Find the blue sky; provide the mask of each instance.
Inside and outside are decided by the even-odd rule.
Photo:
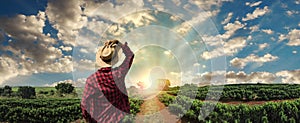
[[[118,39],[123,42],[127,41],[136,55],[133,66],[126,79],[126,86],[136,85],[140,80],[151,85],[151,76],[169,78],[172,85],[181,85],[185,83],[208,84],[224,84],[247,83],[300,83],[300,59],[299,55],[300,49],[300,0],[289,0],[285,1],[225,0],[219,1],[207,0],[203,1],[179,0],[162,1],[158,0],[133,0],[123,1],[65,0],[59,1],[35,0],[29,1],[12,0],[8,1],[1,1],[0,8],[0,86],[9,85],[54,86],[57,82],[70,82],[77,86],[83,86],[86,78],[100,67],[95,65],[95,55],[98,46],[108,39]],[[152,76],[151,71],[158,68],[163,71],[164,76]]]

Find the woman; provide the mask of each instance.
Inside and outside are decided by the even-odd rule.
[[[87,78],[84,92],[83,93],[81,104],[82,113],[87,122],[103,122],[108,123],[115,122],[119,122],[123,119],[126,114],[130,113],[130,107],[126,89],[124,79],[125,81],[125,76],[130,68],[134,57],[133,53],[127,45],[127,41],[123,44],[117,40],[111,40],[106,42],[104,46],[99,49],[96,55],[96,63],[102,67],[96,71],[96,72]],[[123,62],[119,67],[111,68],[119,61],[118,53],[121,48],[126,57]]]

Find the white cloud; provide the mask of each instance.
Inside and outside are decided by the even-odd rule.
[[[288,34],[287,36],[286,34],[287,39],[289,39],[289,43],[288,41],[287,45],[292,46],[300,46],[300,30],[295,29],[291,30]]]
[[[251,2],[246,2],[245,5],[252,7],[258,6],[263,2],[261,1],[257,1],[259,2],[249,3]]]
[[[278,38],[279,42],[283,41],[283,40],[287,39],[287,36],[283,34],[280,34]]]
[[[252,72],[248,74],[243,71],[233,72],[235,71],[229,71],[225,73],[224,71],[207,72],[199,74],[198,76],[194,76],[193,80],[192,81],[197,84],[200,85],[222,84],[234,84],[253,83],[265,83],[270,84],[275,82],[276,80],[281,78],[281,82],[283,83],[294,84],[300,84],[300,70],[293,70],[289,71],[285,70],[286,71],[280,71],[276,73],[264,72],[265,71],[257,72]],[[216,78],[219,76],[221,79],[222,77],[220,76],[225,76],[225,83],[219,82],[212,82],[212,78]]]
[[[230,40],[226,43],[224,45],[224,51],[227,55],[231,56],[236,53],[242,49],[246,46],[246,40],[244,38],[240,37],[236,38],[234,38]]]
[[[69,46],[64,47],[66,46],[61,46],[58,48],[62,49],[62,50],[67,52],[72,51],[73,48]]]
[[[251,30],[251,33],[259,30],[259,25],[255,25],[253,27],[252,25],[249,29]]]
[[[227,42],[222,42],[223,47],[219,47],[215,49],[214,49],[211,51],[206,51],[201,54],[201,57],[207,60],[208,59],[216,58],[217,57],[226,55],[224,56],[231,56],[233,55],[242,49],[246,46],[246,40],[244,38],[240,37],[239,37],[237,38],[232,39]]]
[[[76,81],[70,79],[61,81],[55,82],[51,84],[46,84],[43,86],[54,87],[58,84],[63,83],[69,83],[73,85],[75,87],[84,87],[85,85],[86,78],[79,78],[81,79],[77,79]]]
[[[87,59],[80,59],[78,62],[74,63],[74,69],[76,69],[78,71],[90,70],[94,70],[95,69],[95,65],[96,65],[95,61],[94,61]]]
[[[277,60],[278,58],[277,56],[273,56],[270,54],[265,54],[264,56],[260,57],[256,55],[252,54],[250,54],[250,55],[244,58],[237,58],[237,57],[231,60],[230,63],[233,66],[239,68],[244,68],[247,64],[253,62],[251,63],[256,63],[260,65],[260,66],[264,64],[266,62],[271,62]]]
[[[238,73],[232,71],[228,71],[230,72],[227,72],[226,76],[227,82],[227,84],[232,84],[249,83],[272,83],[276,78],[277,77],[273,74],[268,72],[253,72],[249,74],[244,73],[246,72],[241,71],[237,72]]]
[[[224,42],[225,43],[222,39],[220,35],[215,36],[211,36],[205,35],[203,36],[202,37],[202,38],[206,45],[213,46],[217,46],[215,47],[222,46],[223,46]]]
[[[82,31],[76,38],[76,46],[78,46],[73,48],[83,48],[89,52],[90,53],[95,53],[97,51],[97,47],[100,42],[99,43],[99,38],[96,36],[90,33],[86,33],[86,31]]]
[[[1,86],[3,82],[8,79],[16,76],[19,74],[18,65],[14,59],[7,57],[1,57],[0,55],[0,76],[1,76],[0,80],[0,84]]]
[[[281,77],[282,77],[282,80],[280,80],[284,83],[291,83],[300,84],[300,70],[293,70],[289,71],[285,70],[287,71],[281,71],[276,73],[276,76]]]
[[[92,19],[92,20],[88,22],[86,26],[88,30],[89,29],[91,31],[92,31],[97,34],[100,35],[109,27],[109,24],[102,21],[96,20],[97,19]]]
[[[259,50],[262,50],[269,46],[269,44],[265,43],[261,44],[259,44]]]
[[[211,17],[216,15],[219,12],[217,11],[211,11],[213,12],[207,11],[203,11],[205,12],[199,12],[198,15],[196,15],[190,20],[184,22],[180,25],[174,28],[175,32],[176,32],[182,35],[186,35],[192,28],[192,26],[197,25],[198,25],[206,20]]]
[[[242,21],[246,21],[255,19],[266,14],[267,13],[271,11],[268,9],[268,6],[265,6],[263,9],[257,8],[252,12],[254,13],[248,13],[246,16],[246,18],[242,18]]]
[[[216,85],[220,84],[218,85],[227,84],[225,83],[224,83],[226,72],[224,71],[215,71],[213,72],[205,72],[193,77],[192,82],[199,85],[212,85],[212,84]]]
[[[269,34],[269,35],[274,33],[275,32],[270,29],[263,29],[262,31],[265,33]]]
[[[179,0],[172,0],[173,3],[177,6],[179,6],[181,3],[181,1]]]
[[[168,50],[163,52],[165,53],[163,54],[167,55],[171,55],[172,54],[170,50]]]
[[[251,35],[248,35],[247,39],[246,40],[252,40],[254,38]],[[252,42],[251,42],[252,43]],[[251,44],[252,45],[252,44]]]
[[[297,54],[297,51],[293,50],[295,51],[292,51],[293,54]]]
[[[77,0],[62,0],[58,2],[54,0],[49,0],[48,3],[46,10],[46,13],[50,23],[51,23],[54,28],[58,30],[58,35],[57,33],[58,38],[64,42],[65,44],[69,44],[73,46],[75,46],[75,38],[78,33],[78,30],[83,27],[86,23],[87,19],[86,17],[82,16],[82,11],[80,7],[81,2]]]
[[[35,73],[52,72],[59,73],[64,72],[68,72],[72,71],[71,56],[63,56],[62,49],[66,50],[70,50],[70,48],[64,46],[59,48],[54,47],[56,41],[49,35],[44,34],[43,29],[45,25],[46,17],[45,12],[40,12],[36,15],[27,15],[29,16],[21,15],[17,15],[13,17],[7,18],[1,18],[0,23],[0,27],[4,34],[11,38],[7,46],[0,46],[0,51],[9,51],[12,53],[10,54],[3,53],[3,57],[1,69],[10,69],[10,71],[0,73],[5,77],[0,80],[0,83],[12,77],[19,75],[29,75]]]
[[[85,48],[81,48],[79,51],[82,53],[88,53],[90,52],[86,49]]]
[[[73,71],[72,57],[70,56],[63,56],[63,57],[58,59],[57,61],[53,63],[49,63],[44,66],[43,67],[39,66],[35,69],[37,69],[37,71],[44,72],[61,73],[67,73]]]
[[[300,0],[295,0],[295,4],[300,4]]]
[[[193,66],[196,67],[200,66],[202,64],[196,63],[194,63]]]
[[[143,9],[144,7],[144,2],[141,0],[131,0],[121,1],[117,1],[115,2],[119,2],[115,5],[109,1],[97,2],[96,1],[96,4],[94,0],[85,0],[84,3],[84,14],[90,17],[96,17],[98,16],[107,20],[117,23],[119,19],[135,12]]]
[[[233,12],[229,12],[227,15],[227,16],[221,23],[221,24],[225,24],[229,23],[233,15]]]
[[[220,7],[222,4],[222,2],[231,2],[234,0],[189,0],[188,2],[191,4],[199,6],[197,7],[199,8],[210,11],[211,9],[212,11],[213,7]]]
[[[114,24],[112,25],[108,28],[106,33],[108,34],[106,35],[113,35],[115,39],[119,39],[117,38],[124,36],[125,34],[126,29],[119,24]],[[106,37],[105,35],[104,37]]]
[[[286,14],[289,16],[291,16],[295,14],[299,14],[299,11],[292,10],[288,10],[287,12],[286,10]]]
[[[277,77],[273,73],[265,72],[253,72],[249,74],[247,74],[243,71],[236,72],[232,71],[225,72],[223,71],[217,71],[215,72],[206,72],[199,75],[193,78],[193,83],[197,83],[199,85],[209,85],[214,84],[218,85],[227,84],[234,84],[251,83],[272,83]],[[214,80],[218,80],[217,78],[222,78],[221,79],[219,79],[219,82],[214,81]],[[222,79],[226,80],[223,82],[222,82],[223,80]]]
[[[242,24],[240,23],[242,22],[236,21],[233,23],[228,23],[228,24],[224,26],[224,30],[228,30],[226,31],[232,30],[236,31],[236,30],[244,27],[246,25]]]
[[[245,24],[240,23],[242,22],[236,21],[233,23],[228,23],[228,24],[224,26],[224,30],[226,30],[226,32],[221,36],[223,39],[227,39],[231,37],[231,36],[235,34],[236,31],[246,26],[245,25]]]
[[[135,27],[139,27],[143,26],[148,25],[152,22],[153,22],[157,21],[155,17],[151,14],[151,11],[142,11],[144,12],[135,13],[128,15],[124,17],[119,20],[120,24],[127,24],[131,23],[134,24]]]
[[[170,19],[173,21],[179,21],[180,19],[180,17],[175,15],[171,15],[173,16],[170,16]]]
[[[152,5],[156,10],[161,11],[165,11],[165,9],[163,5],[161,4],[154,4]]]

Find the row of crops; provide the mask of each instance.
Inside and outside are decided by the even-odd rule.
[[[248,123],[255,122],[271,123],[280,122],[286,122],[295,123],[300,121],[300,99],[290,101],[278,102],[270,102],[260,105],[248,105],[246,104],[232,105],[221,103],[210,102],[206,102],[196,99],[191,99],[185,96],[178,96],[174,97],[167,94],[163,94],[160,98],[168,107],[169,111],[179,117],[182,117],[182,119],[191,122],[232,122],[237,123],[244,122]],[[165,99],[168,97],[169,101]]]
[[[81,118],[80,100],[78,99],[19,99],[15,98],[17,99],[1,99],[0,106],[0,121],[3,122],[69,122],[74,121]]]
[[[80,106],[80,99],[22,99],[14,98],[16,99],[10,98],[12,99],[0,99],[0,122],[45,122],[49,123],[66,122],[70,122],[75,121],[82,118]],[[139,112],[139,108],[142,103],[142,101],[131,97],[130,101],[131,111],[130,109],[131,114],[130,117],[125,120],[129,121],[132,121],[137,112]]]
[[[213,89],[212,93],[208,93],[209,87],[200,87],[196,89],[191,89],[191,85],[185,85],[185,87],[177,88],[179,87],[172,88],[166,93],[159,95],[160,101],[164,103],[168,108],[170,112],[176,115],[182,119],[182,121],[197,122],[231,122],[235,123],[246,122],[244,123],[257,122],[267,123],[286,122],[295,123],[300,121],[300,104],[299,85],[288,85],[282,84],[278,85],[251,85],[227,85],[221,88],[217,86]],[[269,101],[265,103],[260,105],[249,105],[242,103],[237,105],[233,105],[224,103],[218,103],[212,100],[208,101],[203,101],[207,95],[204,94],[214,94],[213,92],[220,91],[220,88],[223,89],[222,94],[220,97],[220,101],[227,101],[231,100],[236,101],[258,101],[256,100],[265,101]],[[283,100],[288,99],[292,99],[287,101],[275,102],[269,100],[279,100],[279,99]],[[209,95],[209,97],[214,97],[214,95]],[[194,97],[190,95],[195,94]],[[193,91],[199,91],[197,92],[191,92]],[[234,96],[236,95],[242,95],[240,96]]]
[[[296,84],[241,84],[237,85],[214,86],[197,87],[192,85],[187,85],[180,87],[175,87],[171,88],[168,92],[168,94],[176,96],[179,92],[182,95],[188,96],[201,100],[210,99],[214,99],[218,97],[220,97],[220,101],[234,101],[232,100],[239,101],[262,101],[275,100],[292,99],[299,98],[300,96],[300,85]]]

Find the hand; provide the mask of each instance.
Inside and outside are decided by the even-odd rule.
[[[118,45],[121,47],[127,46],[128,43],[126,41],[124,44],[120,42],[119,43]]]
[[[110,42],[113,44],[117,44],[121,42],[117,40],[111,40]]]
[[[108,40],[110,41],[106,41],[104,44],[104,46],[108,46],[113,47],[120,46],[120,44],[121,42],[117,40]]]

